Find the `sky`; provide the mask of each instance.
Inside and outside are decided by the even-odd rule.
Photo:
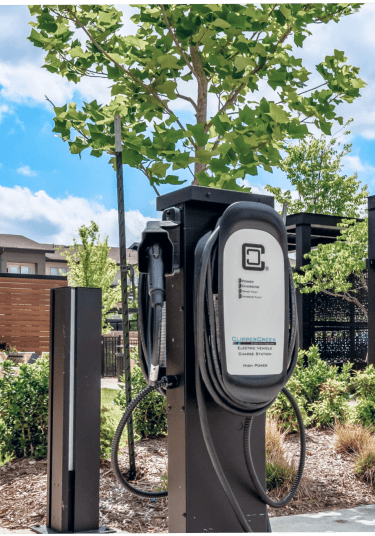
[[[81,158],[70,154],[68,145],[53,133],[53,109],[46,99],[46,95],[57,107],[72,101],[79,103],[86,101],[110,102],[109,81],[89,78],[77,84],[70,83],[57,74],[51,74],[42,68],[44,51],[33,46],[27,39],[31,29],[28,23],[31,19],[27,5],[0,5],[0,234],[20,234],[39,242],[69,245],[78,235],[79,226],[88,225],[92,219],[99,225],[101,236],[108,235],[110,246],[118,246],[116,176],[105,155],[97,159],[84,150]],[[361,92],[362,96],[352,104],[340,105],[339,111],[345,119],[353,118],[350,139],[352,146],[351,154],[345,157],[344,173],[357,172],[362,184],[367,184],[371,195],[375,194],[375,31],[375,4],[366,3],[357,14],[341,19],[339,23],[320,24],[314,27],[314,33],[305,40],[303,49],[298,49],[298,54],[310,71],[336,48],[345,51],[349,64],[360,67],[360,77],[368,84]],[[124,165],[124,181],[127,245],[139,240],[146,221],[151,218],[161,218],[155,207],[155,192],[141,172]],[[264,187],[268,184],[290,190],[290,185],[284,173],[276,169],[273,174],[260,170],[258,176],[246,178],[246,182],[256,192],[266,193]],[[129,18],[136,11],[128,5],[121,5],[124,26],[120,32],[125,34],[135,33],[136,28]],[[179,113],[185,123],[193,118],[189,103],[181,101]],[[159,186],[160,194],[175,190],[175,186]],[[191,176],[186,174],[187,181],[184,186],[190,184]],[[267,99],[268,90],[265,86],[262,90]],[[190,86],[189,91],[195,92],[195,86]]]

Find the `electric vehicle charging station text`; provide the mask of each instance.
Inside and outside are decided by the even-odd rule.
[[[156,388],[166,394],[168,418],[168,457],[169,532],[266,532],[268,528],[266,504],[282,506],[269,500],[265,492],[265,412],[281,390],[291,399],[284,387],[294,368],[298,349],[295,298],[288,257],[285,226],[273,207],[273,197],[192,186],[157,198],[157,209],[163,211],[163,222],[149,222],[139,248],[139,267],[143,277],[139,287],[140,321],[140,362],[149,386],[141,397]],[[117,478],[137,495],[143,494],[124,480],[116,464],[118,440],[127,419],[138,402],[139,395],[128,408],[116,433],[112,454],[112,462]],[[283,503],[289,501],[296,490],[303,471],[304,439],[301,433],[301,461],[296,481]],[[166,359],[160,338],[163,306],[166,320]],[[301,432],[303,424],[299,415]]]

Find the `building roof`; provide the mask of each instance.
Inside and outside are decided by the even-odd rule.
[[[66,262],[60,251],[55,250],[53,253],[46,253],[46,262],[62,262],[60,261]],[[137,264],[138,260],[138,256],[137,251],[126,249],[127,262],[130,264]],[[111,247],[109,251],[109,257],[113,259],[119,266],[120,262],[120,248],[116,247]],[[67,246],[62,246],[63,250],[64,251],[70,248]],[[61,247],[56,245],[55,248]]]
[[[13,249],[25,249],[43,251],[53,253],[54,249],[53,245],[49,244],[42,244],[21,235],[4,234],[0,234],[0,248]]]
[[[60,247],[59,245],[39,243],[21,235],[0,234],[0,248],[11,249],[33,250],[36,251],[45,252],[45,258],[46,262],[66,262],[60,251],[55,250]],[[138,260],[138,256],[137,251],[129,249],[126,250],[127,256],[127,262],[130,264],[137,264]],[[116,247],[111,247],[109,253],[109,257],[115,260],[118,265],[120,264],[120,248]],[[62,246],[63,251],[69,249],[69,246]]]

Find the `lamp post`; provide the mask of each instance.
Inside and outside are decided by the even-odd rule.
[[[129,405],[131,398],[131,384],[130,361],[129,334],[129,319],[128,308],[127,285],[127,271],[126,248],[125,219],[123,181],[122,147],[121,140],[121,118],[117,114],[114,119],[115,131],[116,174],[117,178],[118,217],[119,227],[120,263],[122,302],[122,319],[123,331],[125,382],[126,404]],[[133,423],[131,419],[127,426],[128,436],[129,462],[130,466],[129,473],[129,478],[134,480],[136,473],[134,447]]]

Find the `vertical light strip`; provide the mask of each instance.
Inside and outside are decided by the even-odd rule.
[[[74,468],[73,448],[74,436],[74,393],[75,359],[75,288],[71,288],[71,312],[70,319],[71,317],[70,328],[70,359],[69,382],[69,439],[68,462],[68,470],[73,472]]]

